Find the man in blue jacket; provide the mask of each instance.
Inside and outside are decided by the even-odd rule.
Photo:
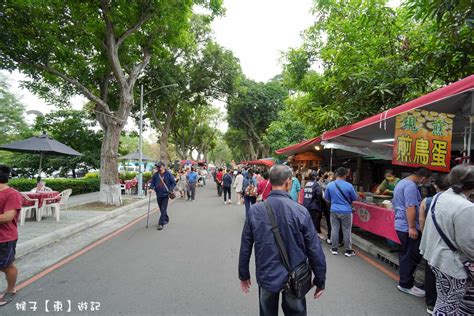
[[[173,175],[165,168],[165,164],[162,162],[158,162],[160,163],[155,164],[156,170],[152,178],[150,185],[150,194],[153,189],[156,192],[157,200],[160,211],[160,216],[159,221],[158,230],[162,230],[164,226],[169,222],[169,218],[167,212],[168,203],[169,199],[169,192],[173,192],[176,185],[176,181]]]
[[[292,182],[292,172],[290,168],[284,165],[274,165],[270,171],[270,182],[273,189],[266,201],[272,208],[280,231],[288,252],[291,270],[295,268],[307,259],[315,276],[312,283],[316,286],[314,298],[319,298],[322,294],[325,287],[326,271],[325,257],[311,219],[307,209],[292,200],[288,192],[291,188]],[[251,283],[249,264],[253,246],[255,245],[256,278],[259,288],[259,297],[260,315],[278,315],[279,295],[287,281],[289,273],[282,262],[264,203],[258,203],[251,206],[246,218],[242,234],[239,261],[239,277],[242,291],[248,294]],[[306,315],[306,298],[297,298],[282,291],[282,307],[285,314],[290,315]]]
[[[325,199],[331,203],[330,209],[331,225],[332,226],[331,233],[332,234],[331,239],[332,244],[331,248],[331,252],[334,256],[338,254],[339,234],[340,227],[342,227],[346,257],[350,257],[355,255],[355,253],[352,249],[351,240],[351,233],[353,217],[352,212],[352,202],[357,200],[357,196],[352,184],[346,181],[346,178],[348,174],[348,169],[341,167],[336,170],[336,180],[328,184],[325,194]]]

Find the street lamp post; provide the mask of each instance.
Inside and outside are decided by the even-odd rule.
[[[143,140],[142,136],[143,128],[143,102],[144,96],[161,89],[169,87],[175,87],[179,85],[175,83],[176,84],[171,84],[162,86],[155,89],[153,89],[144,94],[144,88],[142,84],[141,86],[140,101],[140,107],[139,140],[139,164],[138,187],[138,194],[139,196],[143,196],[143,174],[142,170],[143,158]]]

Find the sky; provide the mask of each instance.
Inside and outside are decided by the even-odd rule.
[[[281,66],[279,60],[282,52],[286,51],[289,47],[296,47],[302,43],[300,35],[302,31],[311,25],[314,19],[309,12],[312,4],[312,0],[224,0],[224,5],[226,9],[226,15],[215,20],[212,25],[216,40],[221,45],[233,51],[234,55],[239,59],[244,73],[247,77],[256,81],[267,81],[281,72]],[[20,81],[25,79],[24,75],[16,71],[11,74],[3,72],[9,80],[12,92],[16,94],[25,105],[27,110],[38,110],[44,113],[48,113],[54,110],[54,106],[50,105],[27,90],[20,87]],[[81,109],[86,100],[83,96],[75,96],[71,101],[72,106],[77,109]],[[34,119],[34,115],[29,115],[26,120],[31,123]],[[227,125],[223,123],[218,127],[224,131]]]

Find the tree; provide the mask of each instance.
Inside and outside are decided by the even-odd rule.
[[[236,83],[241,75],[241,70],[237,60],[230,51],[223,48],[214,42],[210,36],[209,19],[197,14],[192,17],[192,39],[183,47],[178,47],[160,57],[160,63],[155,63],[148,68],[142,82],[146,91],[156,91],[146,101],[146,114],[152,121],[159,134],[161,153],[161,160],[168,161],[167,150],[170,135],[174,138],[179,155],[189,156],[191,149],[189,145],[195,133],[196,125],[192,124],[198,119],[193,115],[198,115],[215,100],[227,101],[228,96],[234,92]],[[179,87],[168,87],[175,84]]]
[[[67,145],[81,153],[83,156],[73,157],[49,157],[44,169],[48,172],[60,169],[63,176],[70,170],[74,178],[76,177],[76,170],[79,167],[83,169],[96,169],[100,167],[100,148],[103,137],[103,133],[94,131],[97,124],[86,112],[82,111],[66,109],[53,112],[48,114],[43,117],[38,117],[34,126],[34,130],[38,132],[46,132],[56,140]]]
[[[217,132],[216,135],[216,146],[212,149],[210,150],[208,158],[209,160],[218,166],[222,166],[225,165],[231,161],[233,157],[235,158],[232,153],[230,149],[221,132]]]
[[[278,118],[270,124],[266,131],[264,138],[267,145],[270,149],[270,153],[274,155],[275,150],[286,147],[299,142],[311,136],[311,135],[306,132],[306,127],[301,122],[295,114],[291,111],[291,107],[287,107],[278,113]]]
[[[44,97],[54,101],[63,101],[66,97],[76,94],[82,94],[93,102],[97,120],[105,133],[101,147],[101,182],[100,201],[110,204],[120,204],[120,189],[117,172],[118,168],[117,161],[120,134],[134,105],[134,87],[139,76],[149,63],[153,55],[179,45],[187,37],[188,21],[194,4],[203,5],[211,10],[211,14],[219,13],[221,6],[221,0],[171,1],[145,0],[129,2],[125,1],[96,0],[87,2],[77,1],[58,2],[48,1],[45,6],[44,2],[25,1],[3,2],[0,6],[1,17],[0,22],[0,48],[2,52],[0,67],[7,69],[18,69],[32,78],[28,83],[29,87]]]
[[[473,32],[468,30],[465,22],[466,14],[451,6],[448,14],[443,6],[431,6],[430,2],[414,0],[405,2],[400,8],[394,9],[387,6],[386,1],[380,0],[361,1],[353,0],[337,1],[333,0],[315,1],[314,12],[317,18],[316,23],[305,31],[303,45],[288,51],[285,55],[283,77],[284,84],[293,92],[286,102],[292,111],[315,136],[325,131],[360,120],[368,116],[399,105],[407,101],[473,73],[472,63],[474,47]],[[430,18],[430,9],[444,11],[442,20],[451,16],[450,23],[442,25]],[[416,13],[411,12],[406,7],[411,7]],[[453,28],[446,26],[453,22]],[[439,4],[444,1],[433,1]],[[453,3],[459,1],[447,1]]]
[[[265,83],[259,83],[249,80],[245,80],[238,89],[236,94],[230,98],[227,106],[229,129],[226,139],[230,147],[234,146],[242,142],[244,143],[245,152],[244,157],[251,159],[255,159],[269,156],[269,148],[263,137],[266,130],[272,121],[276,120],[278,113],[283,107],[283,101],[287,94],[287,90],[283,87],[279,81],[275,80]]]
[[[22,138],[29,132],[29,128],[24,118],[25,106],[19,101],[17,97],[9,91],[10,88],[6,81],[6,78],[0,75],[0,133],[2,136],[2,143],[8,143]]]

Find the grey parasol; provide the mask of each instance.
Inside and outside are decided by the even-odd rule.
[[[38,174],[41,174],[42,167],[42,163],[43,155],[58,155],[77,156],[81,156],[82,154],[68,146],[55,140],[49,136],[45,133],[39,136],[35,136],[24,140],[14,142],[9,144],[1,145],[0,150],[4,150],[8,151],[28,153],[35,153],[40,154],[40,165],[38,170]]]
[[[140,159],[140,154],[138,150],[137,151],[130,153],[117,159],[122,160],[139,161]],[[153,161],[153,159],[149,157],[142,153],[142,160],[145,161]]]

